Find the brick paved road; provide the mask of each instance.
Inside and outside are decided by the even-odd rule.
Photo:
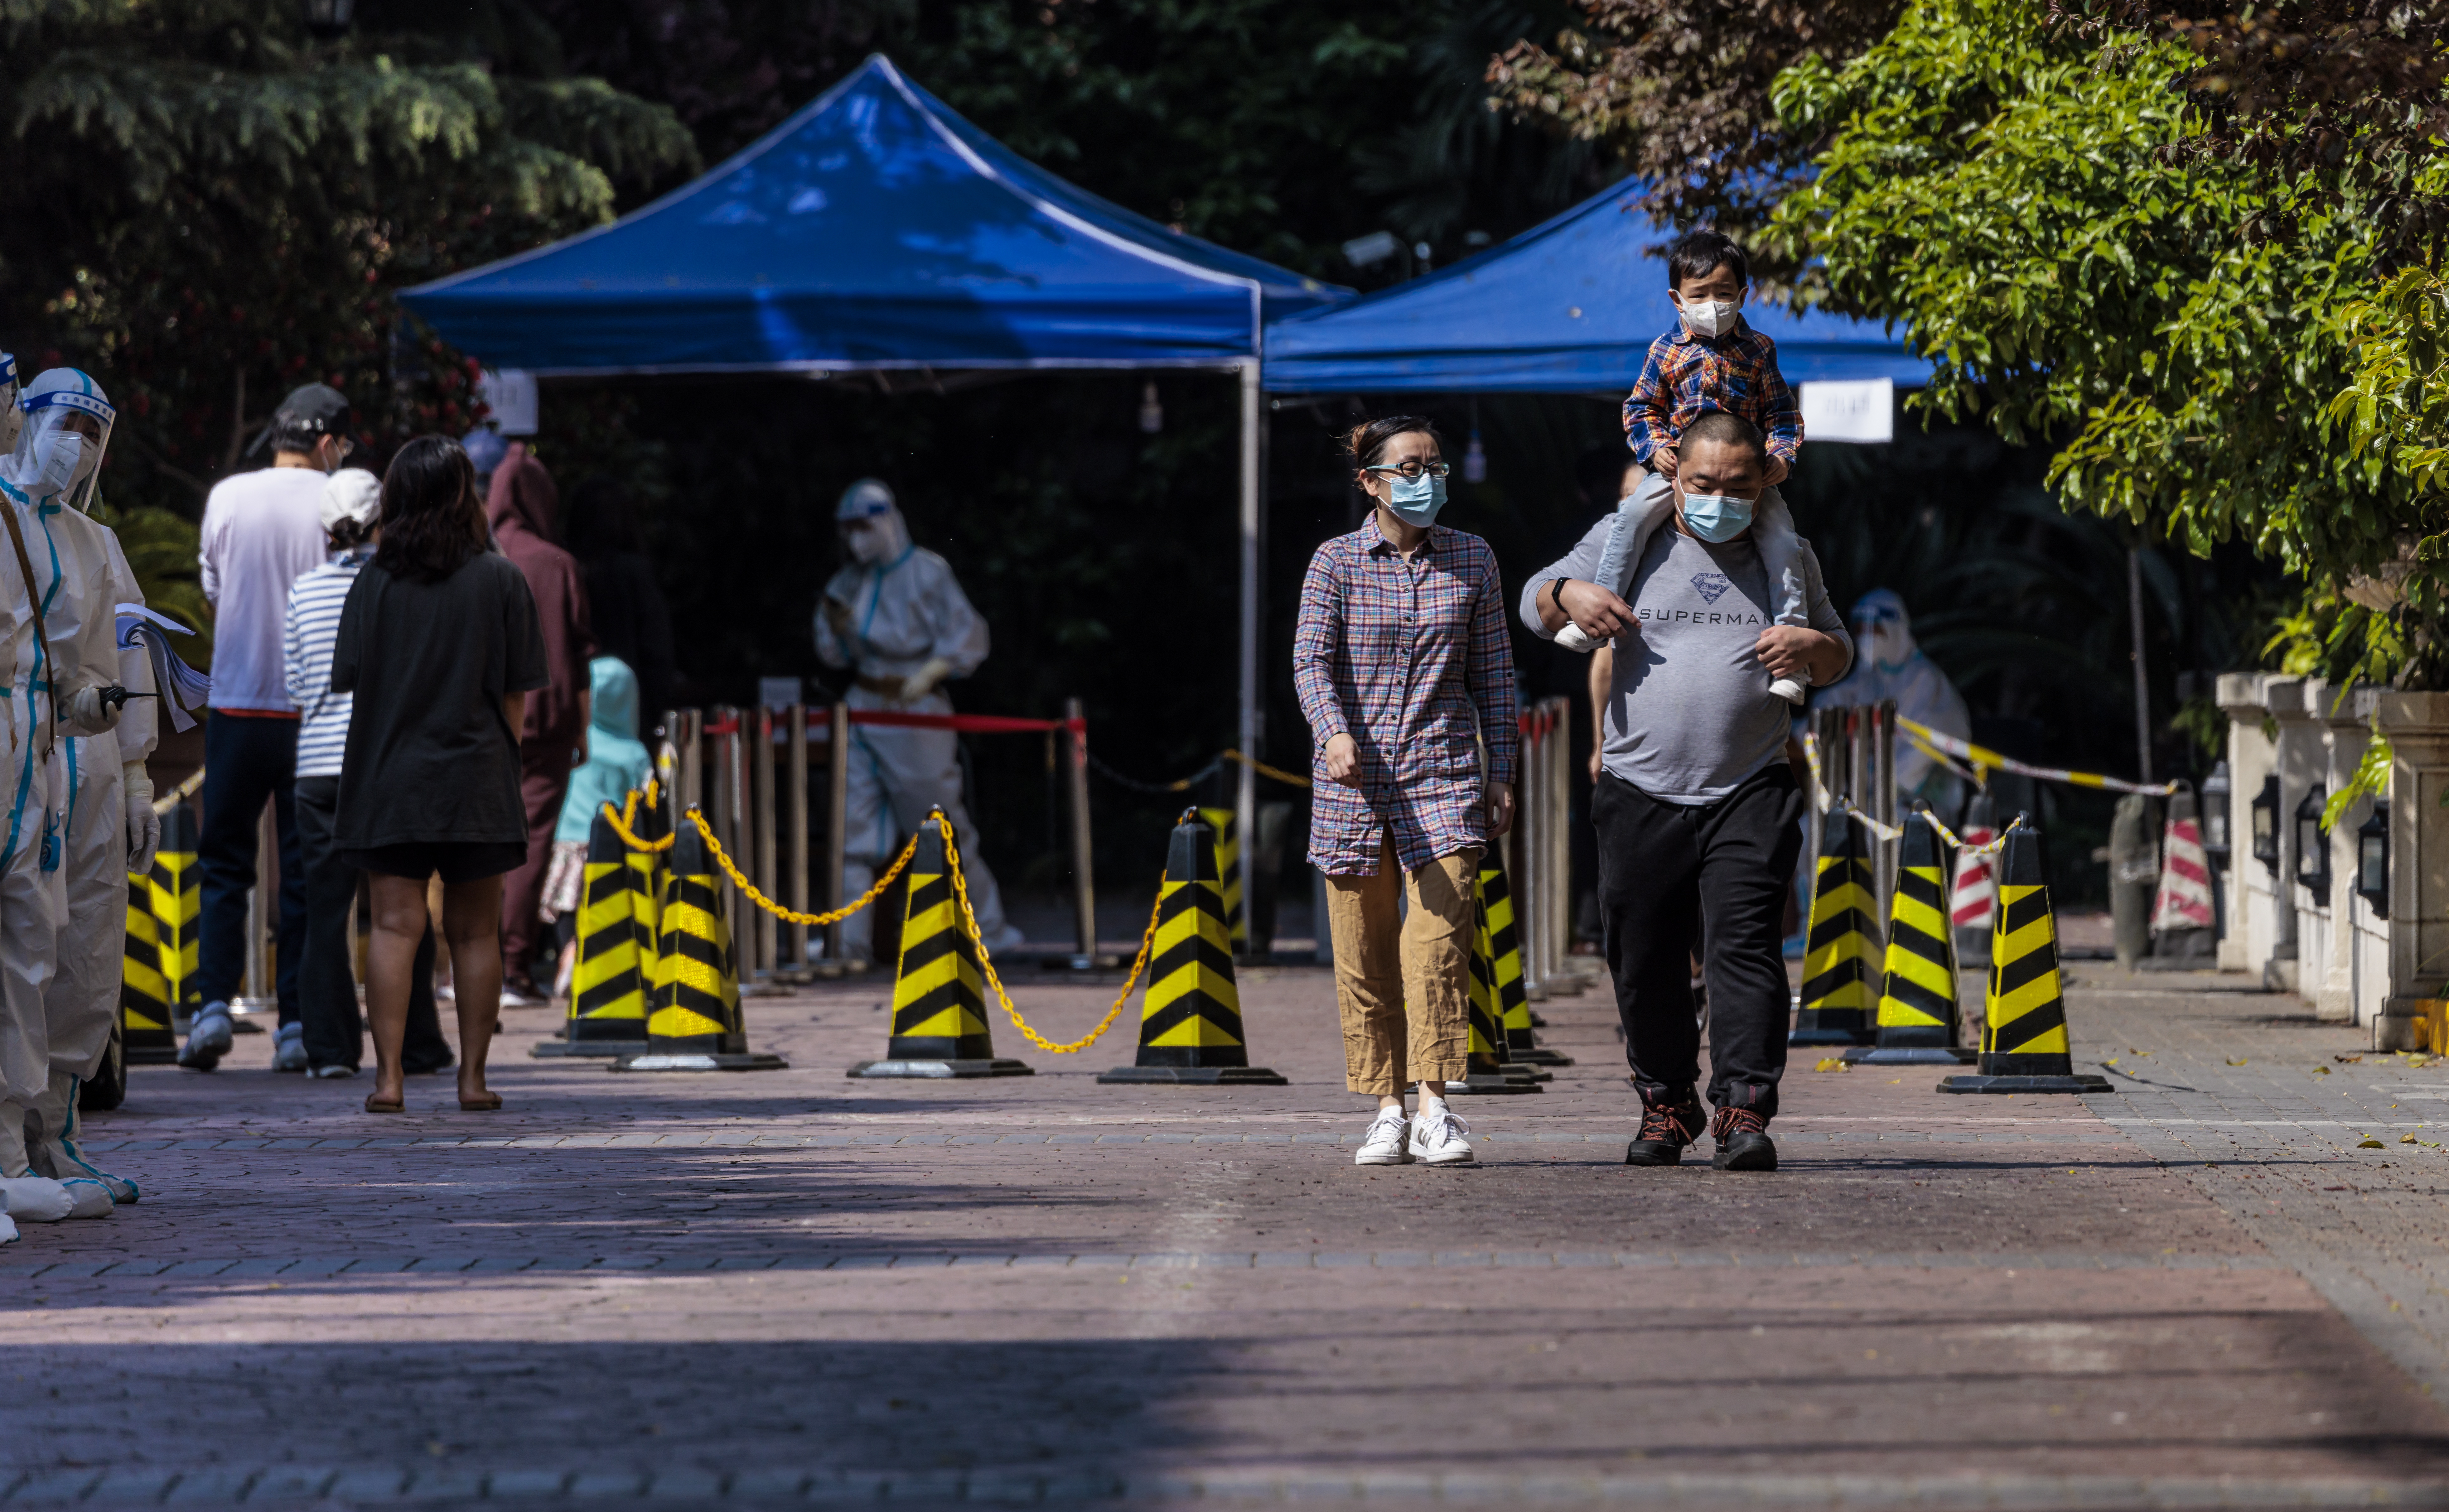
[[[1292,1085],[1220,1092],[1094,1085],[1128,1040],[994,1083],[851,1082],[840,1070],[883,1045],[880,983],[750,1003],[753,1035],[795,1062],[782,1074],[632,1078],[524,1056],[550,1019],[518,1013],[499,1059],[504,1115],[457,1114],[446,1080],[414,1082],[407,1118],[356,1112],[366,1086],[275,1077],[260,1036],[213,1077],[140,1067],[128,1106],[89,1132],[147,1196],[107,1222],[36,1229],[0,1255],[8,1503],[771,1505],[887,1499],[897,1505],[1098,1501],[1143,1507],[1273,1501],[1833,1505],[2449,1504],[2449,1428],[2431,1394],[2449,1378],[2440,1150],[2426,1143],[2449,1119],[2449,1072],[2356,1053],[2355,1037],[2216,979],[2113,978],[2093,967],[2072,1002],[2082,1056],[2121,1077],[2122,1094],[2088,1100],[1939,1098],[1931,1071],[1792,1075],[1775,1176],[1623,1168],[1629,1102],[1610,1011],[1596,995],[1549,1004],[1549,1042],[1579,1058],[1542,1095],[1469,1103],[1486,1164],[1474,1171],[1350,1166],[1362,1103],[1342,1092],[1327,978],[1313,970],[1253,973],[1244,987],[1255,1047]],[[1023,1008],[1053,1035],[1075,1035],[1103,1010],[1094,989],[1029,986]]]

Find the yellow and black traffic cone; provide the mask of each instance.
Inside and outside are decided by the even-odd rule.
[[[885,1059],[853,1064],[847,1075],[861,1078],[960,1078],[1034,1074],[1022,1061],[996,1058],[985,1011],[983,977],[974,942],[963,919],[947,861],[938,808],[919,826],[916,849],[906,871],[906,905],[892,1006],[892,1027]]]
[[[1871,1043],[1880,951],[1876,912],[1876,889],[1863,831],[1852,811],[1841,802],[1824,816],[1817,863],[1798,1015],[1788,1043],[1803,1046],[1847,1045]]]
[[[670,853],[670,885],[664,908],[657,967],[647,1005],[646,1051],[623,1055],[610,1066],[615,1072],[738,1071],[787,1068],[782,1056],[747,1050],[730,934],[724,917],[721,890],[702,836],[693,824],[682,823]]]
[[[191,1014],[201,1002],[196,987],[200,933],[201,874],[197,852],[198,827],[190,805],[181,801],[164,814],[162,838],[150,875],[128,875],[130,894],[123,968],[122,1034],[125,1061],[130,1063],[173,1063],[179,1048],[174,1020]]]
[[[663,901],[667,888],[669,849],[626,851],[625,860],[632,873],[628,883],[639,926],[642,977],[650,989],[657,979]],[[640,840],[651,844],[672,833],[671,794],[651,777],[638,810],[634,833]]]
[[[1159,903],[1137,1056],[1133,1065],[1117,1067],[1098,1077],[1100,1083],[1284,1084],[1287,1079],[1268,1068],[1249,1066],[1228,928],[1222,899],[1217,847],[1201,810],[1186,810],[1172,833]]]
[[[2041,833],[2020,816],[2006,835],[1998,868],[1999,887],[1992,938],[1984,1034],[1977,1072],[1943,1078],[1938,1090],[1955,1093],[2103,1093],[2114,1090],[2104,1076],[2073,1072]]]
[[[1572,1058],[1537,1044],[1525,987],[1515,914],[1505,872],[1491,852],[1483,855],[1477,879],[1487,922],[1494,1000],[1504,1033],[1508,1062],[1549,1067],[1573,1065]]]
[[[1514,1095],[1542,1092],[1538,1074],[1532,1066],[1509,1062],[1500,1001],[1497,994],[1495,962],[1485,897],[1475,884],[1475,931],[1468,976],[1469,1038],[1465,1077],[1445,1083],[1449,1095]]]
[[[1214,833],[1217,871],[1232,954],[1238,959],[1247,957],[1248,936],[1237,810],[1224,807],[1204,807],[1198,810],[1200,817]]]
[[[1889,914],[1884,976],[1878,1008],[1875,1048],[1849,1050],[1842,1059],[1867,1064],[1956,1064],[1973,1062],[1974,1054],[1958,1047],[1960,1022],[1953,932],[1948,916],[1949,855],[1923,804],[1904,823]]]
[[[631,866],[630,852],[601,810],[593,817],[582,876],[581,898],[575,921],[576,952],[563,1037],[530,1046],[533,1058],[614,1057],[647,1053],[647,1005],[651,977],[650,930],[643,902],[649,877]]]

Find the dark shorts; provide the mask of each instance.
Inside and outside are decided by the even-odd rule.
[[[400,844],[359,850],[343,850],[340,857],[346,866],[368,872],[420,881],[437,874],[447,887],[507,873],[526,863],[529,847],[523,842],[430,842]]]

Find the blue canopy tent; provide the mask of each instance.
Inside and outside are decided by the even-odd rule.
[[[1444,270],[1379,293],[1272,322],[1266,331],[1263,382],[1272,392],[1603,392],[1619,395],[1631,389],[1650,341],[1677,325],[1662,260],[1645,255],[1669,238],[1638,207],[1647,185],[1629,179],[1528,232]],[[1814,312],[1796,315],[1775,305],[1745,310],[1745,319],[1776,340],[1782,370],[1792,383],[1888,379],[1901,388],[1925,384],[1931,368],[1899,338],[1863,322]]]
[[[606,227],[402,293],[401,301],[454,345],[491,366],[553,376],[755,373],[821,373],[897,369],[1200,369],[1236,372],[1242,384],[1240,736],[1244,750],[1257,745],[1260,357],[1263,324],[1349,294],[1179,233],[1091,195],[1030,163],[974,127],[877,55],[762,140],[695,182]],[[1254,833],[1254,792],[1243,768],[1242,833]]]

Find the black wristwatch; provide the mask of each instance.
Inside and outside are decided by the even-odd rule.
[[[1570,621],[1570,615],[1564,608],[1561,602],[1561,586],[1567,579],[1561,576],[1551,581],[1551,597],[1552,606]]]

